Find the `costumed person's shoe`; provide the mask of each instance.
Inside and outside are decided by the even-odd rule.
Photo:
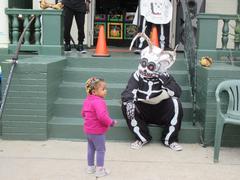
[[[177,151],[182,151],[183,150],[182,146],[177,143],[178,142],[174,142],[169,145],[167,146],[171,149]]]
[[[95,176],[97,177],[101,177],[106,176],[110,174],[110,171],[106,169],[103,167],[97,167],[96,169]]]
[[[148,142],[143,142],[139,140],[136,140],[136,141],[132,143],[130,147],[133,149],[138,149],[143,148],[141,147],[147,143]]]
[[[77,52],[78,51],[81,53],[86,53],[86,50],[85,52],[83,44],[79,43],[77,46],[76,50],[77,48]]]
[[[65,44],[64,47],[64,51],[71,51],[71,45],[69,44]]]
[[[88,166],[87,168],[87,172],[88,174],[92,174],[96,172],[96,167],[94,166]]]

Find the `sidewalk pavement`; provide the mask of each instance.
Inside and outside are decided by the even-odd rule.
[[[129,148],[129,143],[125,142],[111,142],[107,141],[106,148],[107,148],[105,166],[111,170],[111,175],[99,179],[105,180],[201,180],[236,180],[240,179],[240,148],[221,148],[220,155],[220,161],[216,164],[213,163],[213,147],[204,148],[198,144],[182,144],[184,150],[180,152],[176,152],[165,147],[159,143],[151,143],[138,150],[133,150]],[[14,141],[0,140],[0,179],[3,180],[96,180],[95,176],[86,173],[86,157],[87,143],[85,142],[51,140],[45,141]]]

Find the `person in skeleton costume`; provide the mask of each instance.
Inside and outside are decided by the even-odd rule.
[[[174,51],[165,51],[151,44],[149,39],[144,32],[142,33],[138,33],[132,41],[130,48],[130,51],[135,41],[138,37],[143,37],[149,45],[141,51],[141,59],[138,68],[131,76],[125,90],[121,93],[122,105],[122,111],[129,128],[135,136],[137,140],[131,144],[131,148],[135,149],[139,149],[145,144],[151,141],[152,138],[148,128],[148,124],[155,124],[164,126],[164,128],[161,139],[164,145],[176,151],[182,150],[182,147],[177,143],[178,139],[178,133],[180,129],[183,112],[181,103],[179,99],[181,93],[181,89],[172,76],[166,71],[174,64],[176,57],[176,47]]]

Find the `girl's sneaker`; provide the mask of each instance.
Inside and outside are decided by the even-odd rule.
[[[88,174],[92,174],[96,172],[96,167],[94,166],[88,166],[87,168],[87,172]]]
[[[96,177],[101,177],[106,176],[110,174],[110,171],[106,169],[103,167],[97,167],[95,174]]]

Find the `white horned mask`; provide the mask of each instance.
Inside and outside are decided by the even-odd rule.
[[[148,46],[141,51],[141,57],[138,69],[140,76],[144,77],[145,78],[150,78],[159,77],[160,74],[167,72],[167,71],[174,63],[176,59],[176,53],[177,45],[176,48],[175,47],[174,51],[165,51],[162,49],[158,47],[153,45],[150,40],[144,32],[142,33],[138,33],[131,42],[130,49],[131,50],[135,40],[139,37],[142,37],[147,41],[148,45]]]

